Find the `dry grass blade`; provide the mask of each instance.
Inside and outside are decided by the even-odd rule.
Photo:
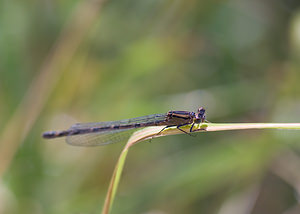
[[[170,135],[183,134],[183,132],[175,127],[171,127],[164,130],[165,131],[160,132],[165,126],[158,126],[156,127],[151,127],[143,129],[134,133],[128,141],[121,153],[117,163],[113,174],[111,180],[106,197],[103,209],[101,214],[108,214],[111,210],[114,199],[117,189],[128,152],[129,148],[137,143],[147,139]],[[217,123],[202,123],[200,124],[195,124],[193,129],[195,132],[222,131],[230,130],[263,129],[289,129],[300,130],[300,123],[223,123],[225,124]],[[180,128],[188,133],[192,125],[187,125]]]
[[[12,117],[7,123],[2,134],[0,134],[0,178],[9,166],[19,146],[27,135],[28,134],[46,103],[49,96],[58,82],[63,70],[70,61],[75,52],[88,32],[91,26],[97,19],[104,0],[97,0],[95,1],[85,1],[79,4],[77,8],[72,14],[71,18],[62,31],[48,56],[43,64],[41,69],[32,82],[22,101],[20,103]]]

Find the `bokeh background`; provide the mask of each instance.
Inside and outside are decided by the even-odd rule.
[[[300,122],[300,4],[299,0],[231,0],[227,1],[137,0],[37,1],[2,0],[0,5],[0,213],[46,214],[59,213],[100,213],[113,169],[123,144],[89,148],[70,146],[61,139],[47,141],[41,138],[42,131],[64,129],[76,122],[87,122],[116,120],[175,110],[194,110],[203,105],[207,110],[207,120],[214,122]],[[300,134],[295,131],[236,131],[198,134],[194,137],[183,135],[164,137],[141,143],[133,147],[129,153],[112,212],[116,214],[135,213],[151,214],[210,213],[222,214],[237,213],[280,213],[289,214],[300,213],[299,199],[300,187]]]

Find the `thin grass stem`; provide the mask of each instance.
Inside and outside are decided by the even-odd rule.
[[[164,126],[157,126],[155,127],[148,127],[134,133],[130,138],[122,151],[116,164],[110,183],[107,193],[102,212],[102,214],[109,214],[111,210],[123,169],[128,152],[130,147],[140,142],[145,140],[163,136],[179,134],[185,133],[175,127],[170,127],[163,130]],[[203,123],[199,124],[195,124],[193,128],[193,133],[204,132],[224,131],[229,130],[239,130],[262,129],[277,129],[300,130],[300,123]],[[191,124],[179,128],[187,132],[190,132]]]

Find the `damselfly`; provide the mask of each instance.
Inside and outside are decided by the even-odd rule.
[[[131,133],[142,127],[157,126],[165,126],[161,131],[169,127],[176,127],[183,132],[188,133],[180,128],[181,127],[189,124],[193,124],[188,132],[193,132],[193,128],[195,123],[201,123],[205,121],[205,109],[201,107],[196,112],[182,111],[170,111],[164,114],[156,114],[139,117],[135,118],[116,121],[105,122],[91,123],[80,123],[72,125],[68,130],[60,131],[51,131],[43,133],[43,137],[47,139],[55,138],[60,137],[66,137],[66,142],[72,145],[83,146],[91,146],[104,145],[113,143],[125,140],[129,135]]]

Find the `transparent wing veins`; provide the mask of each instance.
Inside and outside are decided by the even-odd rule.
[[[90,133],[75,135],[70,135],[66,137],[66,142],[69,144],[79,146],[97,146],[110,144],[124,141],[128,140],[128,139],[133,132],[139,130],[135,128],[130,128],[128,129],[118,129],[108,130]],[[166,117],[166,114],[156,114],[150,115],[135,118],[116,121],[103,122],[93,123],[78,123],[71,126],[70,129],[83,129],[97,127],[109,127],[117,125],[124,125],[140,123],[146,123],[158,121],[164,121]]]

